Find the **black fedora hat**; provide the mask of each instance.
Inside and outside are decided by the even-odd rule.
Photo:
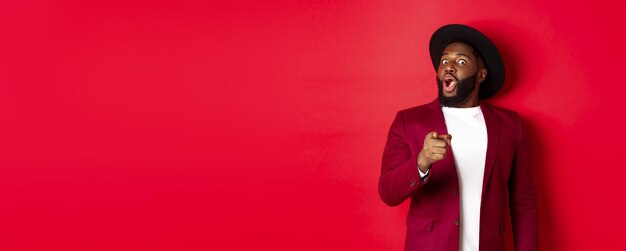
[[[431,37],[429,45],[430,55],[435,71],[437,71],[443,50],[451,43],[456,42],[462,42],[471,46],[482,55],[487,71],[487,77],[481,84],[478,97],[481,99],[486,99],[495,95],[503,87],[505,76],[505,70],[502,58],[496,46],[481,32],[469,26],[458,24],[449,24],[442,27],[435,31]]]

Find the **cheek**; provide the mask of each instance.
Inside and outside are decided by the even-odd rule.
[[[440,78],[441,79],[445,73],[445,72],[444,68],[440,66],[437,70],[437,74],[438,78]]]
[[[472,76],[476,75],[478,77],[479,72],[475,69],[465,69],[461,70],[458,70],[457,73],[458,77],[462,79]]]

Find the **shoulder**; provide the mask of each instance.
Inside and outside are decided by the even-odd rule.
[[[512,138],[519,139],[524,135],[525,127],[521,117],[518,112],[508,109],[488,104],[483,103],[483,104],[491,117],[496,119],[500,125],[501,130],[499,131],[502,133],[511,135]]]
[[[441,108],[437,100],[429,103],[411,107],[398,111],[395,117],[393,124],[397,126],[401,126],[404,128],[412,128],[413,131],[417,128],[425,128],[430,126],[433,120],[439,119],[443,120],[443,115],[441,111]]]
[[[502,122],[507,122],[520,123],[521,121],[520,114],[515,111],[486,103],[481,103],[481,106],[484,106],[486,110],[487,109]]]

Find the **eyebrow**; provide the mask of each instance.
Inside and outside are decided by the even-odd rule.
[[[468,57],[469,59],[469,56],[461,53],[457,53],[456,55]],[[448,54],[450,53],[445,52],[441,55],[443,56]]]

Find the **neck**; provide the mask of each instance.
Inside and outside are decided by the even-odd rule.
[[[477,95],[471,95],[466,101],[459,105],[455,107],[458,108],[467,108],[476,107],[480,104],[479,103]]]

